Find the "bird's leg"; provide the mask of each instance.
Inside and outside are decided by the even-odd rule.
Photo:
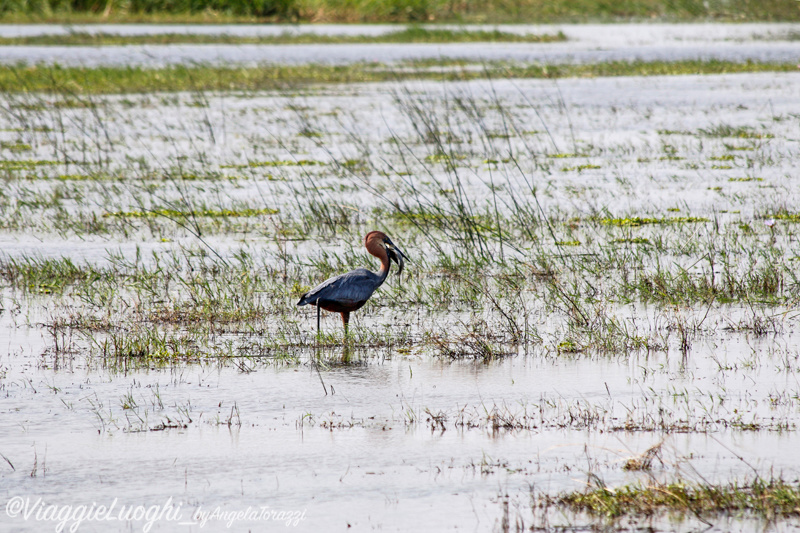
[[[348,330],[348,326],[350,314],[349,312],[345,311],[346,312],[341,312],[342,320],[344,328],[344,332],[345,338],[347,338]]]
[[[317,338],[319,341],[320,333],[320,327],[321,313],[321,309],[319,305],[319,300],[316,301],[317,319]]]

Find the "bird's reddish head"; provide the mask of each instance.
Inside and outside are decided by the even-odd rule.
[[[386,234],[380,231],[370,231],[364,238],[364,246],[369,248],[371,242],[375,242],[378,244],[382,244],[387,237]]]
[[[389,259],[384,242],[389,239],[388,238],[385,233],[378,231],[371,231],[364,237],[364,246],[370,254],[378,258],[381,262],[381,271],[388,271],[389,267]]]

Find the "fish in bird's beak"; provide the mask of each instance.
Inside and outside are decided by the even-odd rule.
[[[409,259],[399,248],[395,246],[393,242],[387,238],[385,242],[385,247],[390,260],[393,260],[398,266],[398,271],[397,275],[400,276],[403,270],[404,266],[404,259]]]

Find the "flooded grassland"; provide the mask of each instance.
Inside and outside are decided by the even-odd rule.
[[[0,492],[8,503],[19,497],[58,506],[159,506],[173,512],[152,521],[151,531],[285,528],[308,530],[576,530],[652,528],[657,531],[798,530],[800,350],[797,337],[800,120],[798,74],[761,74],[537,80],[412,81],[247,91],[85,96],[78,91],[55,94],[4,94],[0,103],[0,298]],[[294,306],[301,293],[333,274],[377,263],[362,247],[363,235],[374,228],[384,230],[410,257],[401,278],[392,275],[371,301],[351,318],[351,338],[343,339],[340,317],[325,313],[319,338],[314,310]],[[141,529],[150,521],[124,517],[116,522],[83,521],[80,530]],[[44,518],[10,516],[7,506],[0,522],[15,530],[41,531]]]

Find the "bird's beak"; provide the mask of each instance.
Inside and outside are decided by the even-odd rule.
[[[402,273],[404,266],[404,260],[409,258],[397,247],[389,240],[386,244],[386,250],[389,257],[392,260],[398,265],[398,276]]]

